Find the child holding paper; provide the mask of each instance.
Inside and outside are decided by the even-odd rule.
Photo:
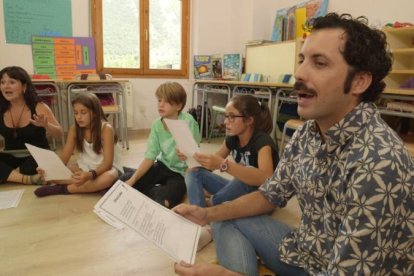
[[[277,147],[270,135],[273,125],[269,110],[267,106],[258,102],[257,98],[251,95],[236,95],[230,100],[225,109],[225,122],[227,134],[225,140],[219,149],[215,154],[196,153],[194,157],[202,166],[189,170],[186,176],[186,180],[189,202],[202,207],[206,207],[205,190],[211,194],[210,204],[215,205],[234,199],[257,189],[267,178],[271,177],[278,162],[278,152]],[[227,179],[211,171],[218,169],[231,175],[234,179]]]
[[[187,95],[185,90],[178,82],[166,82],[158,87],[155,94],[158,101],[158,110],[160,117],[152,123],[150,134],[147,143],[147,148],[144,159],[135,171],[127,172],[120,177],[123,181],[167,208],[171,208],[180,203],[184,198],[186,191],[184,176],[187,167],[186,163],[178,158],[176,150],[176,144],[164,121],[164,118],[177,120],[183,120],[187,122],[195,140],[199,145],[200,139],[198,124],[190,114],[182,111],[186,103]]]
[[[123,171],[120,161],[120,151],[119,147],[116,143],[116,139],[113,127],[107,121],[98,98],[94,93],[84,93],[77,95],[72,101],[72,106],[75,119],[75,123],[70,127],[65,146],[60,157],[64,164],[67,164],[76,147],[79,153],[77,165],[68,166],[73,173],[72,179],[68,181],[55,181],[56,185],[44,186],[35,190],[35,194],[39,197],[60,194],[87,193],[100,191],[110,187],[116,180]],[[45,173],[40,167],[39,173]]]
[[[243,94],[234,96],[226,105],[225,112],[226,137],[218,151],[214,154],[196,153],[193,158],[203,166],[190,169],[187,173],[185,179],[186,180],[189,203],[203,207],[207,206],[205,191],[212,195],[209,204],[214,205],[235,199],[245,194],[255,191],[267,178],[271,177],[279,159],[277,147],[270,135],[273,124],[267,105],[260,104],[255,96]],[[204,226],[197,249],[200,250],[211,241],[210,226]],[[233,179],[225,178],[211,171],[218,169],[231,175]],[[185,161],[186,157],[179,153],[181,159]]]

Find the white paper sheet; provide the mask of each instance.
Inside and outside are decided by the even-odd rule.
[[[122,229],[126,227],[124,223],[121,222],[116,218],[99,209],[96,209],[95,207],[94,211],[100,218],[108,224],[112,226],[117,229]]]
[[[144,195],[120,180],[118,180],[111,188],[98,202],[93,209],[98,216],[105,214],[104,220],[117,220],[133,230],[144,238],[150,241],[165,252],[171,258],[177,262],[184,261],[190,264],[194,264],[201,227],[159,204]]]
[[[54,180],[69,180],[72,176],[72,172],[65,165],[56,153],[50,150],[44,149],[25,143],[26,146],[37,163],[39,168],[42,168],[45,172],[45,181]]]
[[[12,190],[8,191],[0,192],[0,209],[5,209],[17,207],[21,199],[23,192],[24,194],[24,189],[20,189],[18,190]]]
[[[179,150],[187,157],[186,162],[189,168],[198,167],[202,166],[193,158],[195,152],[199,152],[199,148],[190,130],[187,122],[182,120],[173,120],[164,118],[163,119],[172,135],[176,143]]]

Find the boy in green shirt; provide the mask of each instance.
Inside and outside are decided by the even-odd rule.
[[[155,93],[158,100],[157,106],[160,117],[152,123],[151,130],[147,143],[147,148],[144,159],[135,171],[127,172],[122,175],[120,179],[149,197],[168,208],[172,208],[181,202],[185,196],[186,190],[184,175],[187,168],[185,161],[181,161],[178,157],[176,151],[176,144],[163,119],[165,118],[183,120],[187,122],[195,140],[199,144],[201,139],[197,122],[190,114],[182,111],[186,103],[187,95],[184,88],[177,82],[167,82],[160,85]]]

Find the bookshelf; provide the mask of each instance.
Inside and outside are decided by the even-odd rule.
[[[401,102],[410,103],[414,103],[414,88],[401,88],[401,85],[410,78],[414,77],[414,27],[407,27],[395,28],[387,27],[383,29],[393,57],[393,62],[391,71],[385,79],[386,84],[386,88],[381,97],[384,104],[379,105],[380,111],[383,115],[385,115],[402,118],[407,118],[406,123],[408,119],[412,121],[414,117],[414,112],[392,109],[388,108],[388,103],[391,102],[396,103]],[[409,132],[407,133],[399,133],[400,136],[404,141],[411,155],[414,156],[414,136]]]
[[[389,94],[408,95],[414,95],[414,89],[400,88],[401,84],[411,77],[414,77],[414,27],[403,27],[399,28],[385,28],[383,30],[386,35],[393,57],[393,62],[392,69],[386,79],[387,89],[386,87],[385,93]]]

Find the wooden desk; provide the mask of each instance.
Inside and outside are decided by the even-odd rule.
[[[0,275],[60,275],[100,275],[175,275],[173,269],[173,261],[159,249],[130,230],[126,229],[118,230],[102,221],[98,216],[93,213],[93,207],[100,198],[100,194],[63,195],[38,198],[32,193],[37,186],[1,184],[0,191],[19,189],[26,189],[17,208],[0,210]]]
[[[37,92],[40,97],[52,97],[57,98],[57,110],[52,110],[57,113],[55,113],[56,118],[59,120],[62,116],[61,95],[59,87],[55,80],[33,80],[32,82]]]
[[[205,110],[205,106],[207,106],[208,102],[209,96],[220,95],[226,99],[227,103],[231,96],[231,86],[223,82],[218,83],[214,83],[200,82],[196,81],[193,86],[192,95],[192,107],[196,107],[198,101],[199,103],[198,94],[201,94],[201,110],[200,127],[199,125],[200,131],[200,137],[203,137],[203,133],[205,133],[205,136],[208,140],[209,127],[208,114]],[[204,130],[205,127],[205,132]]]
[[[117,114],[117,125],[113,126],[118,130],[118,139],[122,142],[123,146],[129,149],[128,133],[127,128],[126,94],[123,83],[129,82],[126,80],[116,80],[113,79],[109,80],[69,80],[59,81],[60,85],[65,87],[66,94],[67,100],[67,106],[68,122],[73,122],[72,113],[71,100],[72,94],[80,92],[75,92],[75,90],[83,89],[89,92],[97,94],[112,94],[115,100],[115,105],[104,109],[104,113],[110,113]]]
[[[381,95],[381,99],[388,99],[393,100],[410,102],[414,102],[414,89],[398,89],[386,88]],[[400,111],[384,108],[386,107],[378,107],[381,114],[399,117],[414,119],[414,113],[406,111]],[[404,142],[411,156],[414,157],[414,138],[412,134],[410,135],[404,134],[400,134],[400,136]]]
[[[414,94],[412,90],[406,89],[387,89],[380,95],[381,99],[389,99],[396,100],[409,101],[414,102]],[[277,120],[278,114],[278,108],[279,104],[284,102],[289,103],[296,103],[296,97],[289,96],[289,90],[280,89],[276,94],[275,111],[273,118],[274,122],[278,121]],[[399,117],[414,118],[414,113],[410,112],[399,111],[387,109],[384,107],[378,107],[378,109],[381,114],[395,116]],[[414,137],[411,135],[400,135],[401,138],[405,143],[410,155],[414,157]]]
[[[118,135],[120,140],[125,148],[129,149],[127,126],[126,93],[124,90],[124,84],[130,81],[129,80],[123,79],[97,80],[64,80],[42,79],[34,79],[33,81],[34,85],[53,85],[58,90],[59,113],[59,120],[64,130],[68,130],[68,129],[73,121],[71,112],[70,91],[76,88],[91,88],[91,92],[99,94],[100,93],[111,93],[115,95],[117,104],[116,109],[112,107],[107,108],[108,113],[115,113],[120,114],[118,121],[118,126],[113,126],[119,128]],[[113,87],[114,91],[96,91],[93,89],[99,87],[106,87],[108,88]]]

